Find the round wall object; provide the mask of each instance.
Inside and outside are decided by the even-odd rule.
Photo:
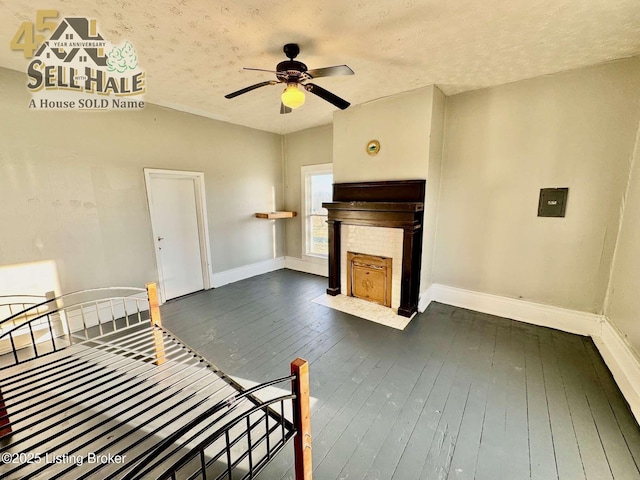
[[[376,140],[372,140],[370,141],[369,141],[366,147],[366,152],[367,150],[368,155],[373,156],[377,155],[380,150],[380,142]]]

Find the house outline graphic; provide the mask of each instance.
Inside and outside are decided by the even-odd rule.
[[[63,19],[49,39],[43,43],[34,56],[46,60],[48,64],[52,59],[54,64],[68,64],[73,61],[84,63],[91,62],[97,67],[105,67],[107,63],[107,57],[104,52],[107,42],[96,30],[96,21],[81,17],[72,17]]]

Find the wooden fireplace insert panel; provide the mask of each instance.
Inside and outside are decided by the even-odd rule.
[[[391,307],[392,271],[392,259],[387,257],[376,256],[351,252],[347,252],[347,295],[366,300],[382,305],[386,307]]]

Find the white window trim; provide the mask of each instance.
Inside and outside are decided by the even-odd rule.
[[[301,222],[302,246],[301,258],[314,263],[323,264],[327,261],[328,255],[308,253],[309,249],[310,239],[309,231],[307,227],[307,218],[309,214],[309,207],[311,203],[310,178],[308,177],[312,174],[333,174],[333,163],[323,163],[325,164],[305,165],[301,166],[301,209],[303,218]]]

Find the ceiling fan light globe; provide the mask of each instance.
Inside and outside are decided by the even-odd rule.
[[[305,98],[305,94],[298,88],[297,84],[289,84],[285,89],[282,94],[281,99],[283,104],[288,107],[294,109],[299,107],[304,104]]]

